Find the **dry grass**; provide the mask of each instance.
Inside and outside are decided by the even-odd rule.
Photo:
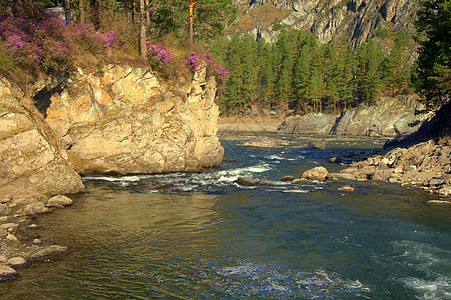
[[[261,6],[260,6],[253,11],[241,16],[230,26],[225,30],[225,33],[232,33],[236,31],[243,33],[247,32],[251,30],[258,24],[263,30],[267,30],[270,25],[274,22],[278,23],[277,22],[284,19],[289,16],[292,12],[288,10],[276,8],[272,3],[269,2]]]

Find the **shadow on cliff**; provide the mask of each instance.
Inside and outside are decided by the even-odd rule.
[[[390,150],[396,148],[407,148],[416,144],[427,141],[431,139],[436,139],[441,138],[447,136],[451,136],[451,101],[441,107],[432,118],[424,122],[423,123],[418,130],[408,135],[400,135],[396,137],[392,140],[386,142],[384,146],[384,150]]]

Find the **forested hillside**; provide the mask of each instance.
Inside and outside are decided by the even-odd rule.
[[[234,34],[231,39],[224,38],[216,40],[212,45],[218,57],[220,57],[229,70],[229,80],[218,100],[225,113],[246,113],[264,107],[268,109],[292,109],[304,111],[316,111],[340,109],[356,105],[362,102],[371,103],[382,95],[391,96],[412,92],[410,77],[412,65],[409,51],[413,40],[403,33],[372,39],[355,51],[350,44],[345,43],[338,45],[333,42],[329,44],[320,44],[312,34],[292,30],[282,31],[276,43],[267,43],[263,38],[257,41],[251,36]],[[383,49],[381,40],[389,38],[394,41],[391,50]]]
[[[227,0],[185,0],[152,1],[146,0],[11,0],[0,3],[0,72],[25,86],[43,74],[54,74],[66,72],[75,67],[93,68],[107,62],[140,65],[147,64],[168,82],[191,76],[202,59],[207,63],[209,74],[214,75],[220,86],[218,101],[221,111],[226,114],[244,114],[269,110],[322,111],[346,108],[364,102],[370,104],[382,96],[393,96],[414,92],[410,73],[416,72],[415,82],[420,90],[434,90],[433,86],[441,85],[441,89],[434,94],[423,92],[428,98],[429,103],[436,103],[437,97],[446,98],[449,82],[449,62],[445,51],[449,34],[449,0],[425,1],[421,6],[418,34],[412,35],[413,6],[406,1],[255,1],[248,2]],[[307,17],[316,8],[321,10],[344,11],[350,16],[358,16],[362,22],[375,10],[374,20],[386,20],[371,23],[372,28],[358,44],[352,39],[325,39],[318,36],[315,27],[297,31],[283,22],[268,23],[268,19],[263,20],[277,33],[270,40],[237,30],[237,24],[250,24],[261,16],[283,18],[282,9]],[[43,9],[57,4],[65,5],[65,23]],[[420,53],[419,65],[414,67],[416,56],[414,49],[418,43],[426,46]],[[424,32],[434,33],[430,43]],[[242,23],[245,15],[253,18],[246,18],[250,23]],[[277,8],[280,14],[275,14],[270,6]],[[442,10],[446,17],[438,18]],[[398,26],[405,19],[405,26]]]

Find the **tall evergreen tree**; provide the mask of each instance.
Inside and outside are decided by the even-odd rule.
[[[421,2],[421,7],[418,13],[418,20],[416,24],[418,31],[423,31],[427,34],[427,39],[421,42],[421,47],[416,69],[416,73],[414,78],[415,84],[420,93],[424,96],[425,102],[430,108],[438,105],[442,105],[448,102],[450,98],[449,96],[451,89],[451,0],[431,0]]]

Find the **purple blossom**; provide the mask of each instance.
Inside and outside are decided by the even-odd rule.
[[[172,58],[171,56],[172,54],[171,50],[168,48],[164,47],[164,45],[160,43],[156,44],[152,44],[151,41],[147,41],[148,55],[152,63],[157,65],[160,67],[167,64],[171,62]]]
[[[186,61],[186,62],[188,66],[191,70],[193,72],[197,71],[197,68],[199,64],[199,61],[200,57],[195,55],[195,52],[191,51],[187,60]]]

